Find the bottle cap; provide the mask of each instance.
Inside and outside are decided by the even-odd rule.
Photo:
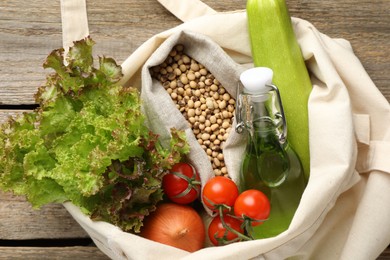
[[[244,87],[244,92],[248,94],[264,94],[268,92],[269,90],[270,89],[265,86],[271,84],[272,84],[273,73],[272,69],[265,67],[256,67],[243,71],[240,76],[240,80],[242,83]]]

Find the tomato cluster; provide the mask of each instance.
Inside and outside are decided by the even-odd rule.
[[[269,200],[265,194],[258,190],[251,189],[245,191],[240,194],[236,184],[230,179],[226,177],[218,176],[209,180],[204,187],[202,197],[204,204],[211,210],[216,213],[216,215],[211,222],[208,229],[208,234],[211,241],[215,245],[220,245],[242,240],[251,240],[251,238],[245,234],[245,230],[263,223],[268,217],[270,213],[270,204]]]
[[[258,190],[251,189],[240,193],[237,186],[234,181],[229,178],[220,176],[216,176],[208,181],[203,188],[202,199],[205,206],[215,213],[215,217],[212,220],[208,228],[208,235],[211,242],[215,245],[220,245],[242,240],[251,240],[247,233],[250,228],[261,224],[269,217],[270,211],[270,203],[266,195]],[[180,204],[188,204],[193,202],[199,197],[201,186],[200,177],[193,165],[183,162],[173,166],[169,173],[163,177],[162,185],[165,195],[173,202]]]

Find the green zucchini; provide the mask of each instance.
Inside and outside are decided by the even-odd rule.
[[[288,141],[301,159],[302,164],[306,178],[309,178],[310,166],[309,143],[308,112],[308,98],[312,88],[310,77],[303,58],[302,53],[295,36],[287,6],[284,0],[248,0],[246,7],[251,48],[254,66],[259,67],[268,67],[272,69],[274,73],[273,82],[279,89],[281,96],[288,128]]]

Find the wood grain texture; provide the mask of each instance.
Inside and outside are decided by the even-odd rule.
[[[48,1],[42,0],[32,1],[10,0],[0,2],[0,104],[29,104],[34,103],[33,94],[40,85],[44,82],[46,73],[41,66],[45,58],[50,51],[61,46],[61,26],[59,1]],[[388,51],[390,47],[390,4],[388,0],[347,0],[343,1],[329,0],[287,0],[291,15],[297,17],[308,20],[322,32],[332,37],[339,38],[344,38],[350,41],[357,55],[376,85],[389,100],[390,92],[388,85],[390,76],[387,72],[390,67],[390,55]],[[137,1],[132,0],[126,1],[115,0],[115,1],[96,0],[87,2],[90,33],[97,43],[95,52],[113,57],[121,63],[138,47],[146,40],[155,34],[180,24],[179,20],[172,15],[155,0]],[[203,1],[218,11],[228,11],[244,9],[246,1],[242,0],[206,0]]]
[[[36,90],[44,81],[46,73],[42,67],[43,60],[52,49],[60,47],[62,42],[61,35],[61,21],[59,1],[26,1],[12,0],[10,1],[1,1],[0,6],[0,104],[27,104],[34,103],[33,94]]]
[[[1,110],[0,108],[0,123],[2,123],[9,119],[9,117],[15,117],[25,112],[30,112],[30,110]]]
[[[62,47],[60,1],[37,0],[33,1],[11,0],[2,0],[0,4],[0,104],[34,104],[33,94],[45,80],[46,71],[42,68],[42,63],[51,50]],[[343,38],[348,40],[374,82],[387,99],[390,100],[390,52],[390,0],[286,0],[292,16],[308,20],[323,33],[335,38]],[[90,34],[97,43],[94,53],[114,57],[120,64],[145,41],[155,34],[180,24],[179,20],[162,7],[156,0],[137,1],[133,0],[92,0],[87,2]],[[0,239],[75,238],[87,237],[84,232],[60,204],[49,204],[37,212],[21,197],[17,197],[0,192]],[[6,259],[89,259],[108,259],[96,247],[73,247],[49,248],[42,245],[42,247],[0,247],[0,257]],[[202,0],[208,5],[220,12],[245,9],[246,0]],[[0,110],[0,122],[3,122],[8,115],[20,113],[20,110]],[[389,259],[390,249],[387,249],[378,259]]]
[[[51,260],[56,259],[67,260],[65,259],[74,260],[108,260],[109,258],[97,248],[92,246],[77,246],[73,247],[17,247],[19,248],[11,247],[0,247],[0,258],[9,260],[16,259],[43,260]]]
[[[88,236],[66,210],[61,204],[48,204],[39,209],[33,209],[30,204],[26,201],[24,197],[11,195],[12,194],[0,192],[0,240],[17,240],[40,239],[65,239],[84,238]]]

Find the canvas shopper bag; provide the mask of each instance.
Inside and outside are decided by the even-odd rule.
[[[311,170],[309,182],[289,229],[273,238],[236,243],[220,247],[210,247],[191,253],[151,241],[132,234],[123,232],[118,228],[106,222],[93,222],[71,203],[64,204],[70,213],[86,231],[101,250],[113,259],[312,259],[375,259],[386,247],[390,242],[390,159],[390,106],[369,77],[347,41],[342,39],[333,39],[321,33],[308,22],[298,18],[292,18],[294,29],[311,77],[313,89],[309,99],[309,119]],[[141,70],[152,54],[173,35],[183,31],[187,31],[203,35],[221,47],[232,60],[240,65],[251,66],[251,57],[249,39],[246,27],[246,15],[244,10],[224,13],[217,13],[199,0],[158,0],[184,23],[154,36],[148,40],[126,59],[122,65],[124,75],[123,84],[134,86],[142,90]],[[81,39],[89,34],[85,1],[77,0],[62,0],[61,5],[63,28],[63,41],[64,47],[72,46],[72,41]]]

